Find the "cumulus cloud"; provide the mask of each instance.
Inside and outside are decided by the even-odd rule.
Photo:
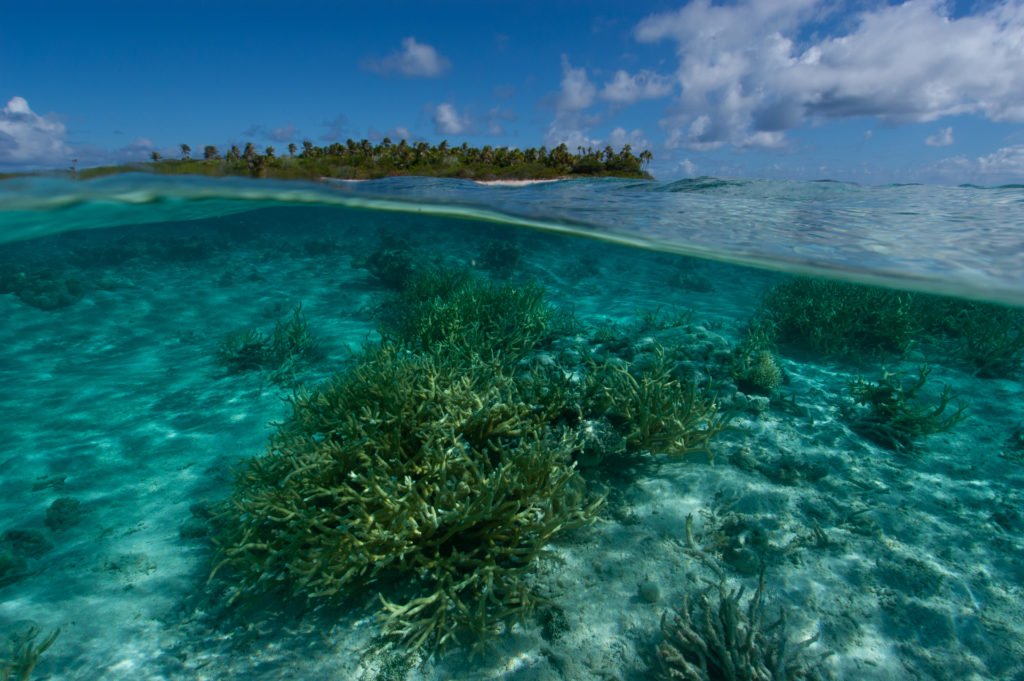
[[[43,166],[67,163],[73,153],[65,141],[66,129],[62,123],[39,115],[32,111],[27,101],[19,96],[13,96],[0,112],[0,165],[23,167]]]
[[[373,72],[385,75],[397,74],[409,77],[438,77],[450,69],[451,63],[448,59],[440,55],[433,46],[417,42],[413,36],[402,39],[402,50],[379,59],[367,59],[363,61],[364,68]]]
[[[468,118],[460,115],[452,104],[448,103],[440,103],[435,109],[433,120],[437,134],[448,135],[460,134],[466,131],[469,127],[470,122]]]
[[[563,74],[557,108],[565,111],[573,111],[585,109],[593,103],[596,92],[596,88],[588,78],[585,67],[573,68],[566,55],[561,56]]]
[[[623,127],[617,127],[611,131],[608,137],[607,144],[617,149],[621,149],[625,145],[629,144],[634,152],[640,151],[651,147],[649,142],[644,136],[642,129],[635,129],[628,132]]]
[[[673,78],[647,70],[642,70],[631,76],[626,70],[618,70],[611,81],[605,84],[600,93],[601,98],[615,103],[628,104],[644,99],[654,99],[666,96],[671,93],[673,86]]]
[[[723,145],[773,147],[785,144],[785,131],[809,122],[869,115],[892,123],[933,121],[948,115],[979,114],[997,121],[1024,121],[1024,54],[1020,37],[1024,32],[1024,4],[1018,0],[1004,2],[972,16],[951,17],[941,0],[910,0],[898,5],[882,4],[855,16],[842,33],[824,34],[821,21],[833,5],[820,0],[743,0],[727,5],[712,5],[710,0],[694,0],[680,10],[650,16],[635,26],[634,35],[640,42],[672,41],[676,44],[679,62],[674,78],[682,90],[673,113],[662,121],[670,145],[706,149]]]
[[[567,56],[561,55],[562,77],[560,90],[556,102],[556,115],[545,133],[545,143],[552,147],[564,143],[571,150],[581,147],[599,146],[600,140],[589,137],[588,130],[596,121],[596,117],[586,115],[583,110],[592,105],[596,97],[597,89],[589,79],[585,68],[572,66]]]
[[[1001,148],[990,154],[974,158],[959,156],[944,159],[933,166],[930,170],[944,180],[952,182],[977,182],[990,184],[1005,183],[1024,183],[1024,144],[1017,144]]]
[[[926,137],[925,142],[926,145],[936,147],[949,146],[953,144],[953,131],[952,127],[944,127],[934,134]]]
[[[980,174],[1001,181],[1015,182],[1019,183],[1024,182],[1024,144],[1020,144],[1002,148],[991,154],[977,159],[977,167]]]
[[[685,158],[677,164],[677,171],[685,177],[693,177],[697,175],[697,166],[689,158]]]

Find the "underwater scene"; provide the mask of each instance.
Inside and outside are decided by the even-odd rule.
[[[124,175],[88,181],[35,176],[0,184],[0,680],[260,679],[585,681],[1024,680],[1024,384],[1024,189],[696,179],[667,183],[607,179],[500,185],[422,178],[324,184]]]

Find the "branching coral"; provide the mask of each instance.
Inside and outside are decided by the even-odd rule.
[[[867,411],[856,412],[851,415],[851,427],[857,432],[885,447],[902,452],[912,451],[916,439],[935,433],[949,431],[965,417],[966,407],[958,402],[953,413],[945,413],[954,397],[951,386],[944,386],[936,404],[922,404],[918,393],[926,384],[931,369],[923,364],[919,367],[917,379],[907,384],[897,375],[885,371],[878,383],[869,383],[859,379],[849,386],[856,402],[867,407]]]
[[[801,660],[801,650],[815,642],[817,637],[792,645],[787,642],[784,617],[770,625],[764,625],[764,581],[762,576],[755,592],[743,608],[743,589],[728,590],[721,582],[701,591],[693,602],[685,595],[682,605],[670,618],[668,612],[663,616],[661,624],[663,639],[657,649],[659,679],[666,681],[789,681],[819,679],[818,673]]]
[[[683,384],[673,377],[664,350],[656,346],[651,364],[639,370],[621,362],[610,362],[594,368],[589,377],[587,415],[607,418],[625,437],[627,452],[647,451],[672,454],[709,453],[710,440],[728,425],[729,416],[721,413],[714,398],[690,382]]]
[[[9,638],[6,651],[0,659],[0,681],[29,681],[41,655],[55,642],[60,633],[60,628],[53,631],[37,645],[35,640],[39,633],[38,627],[32,626],[22,633]]]
[[[272,336],[268,337],[255,328],[245,329],[228,335],[220,344],[217,351],[218,360],[231,374],[259,370],[268,370],[275,382],[281,382],[304,364],[320,359],[323,355],[323,351],[311,332],[303,314],[301,304],[294,308],[290,318],[277,322]]]
[[[776,286],[766,294],[756,322],[773,330],[774,337],[781,343],[829,355],[844,355],[885,352],[903,353],[909,348],[921,326],[914,294],[835,281],[799,278]]]
[[[504,353],[517,357],[538,344],[548,333],[555,317],[555,310],[544,301],[544,288],[536,284],[517,285],[492,283],[458,270],[433,269],[417,273],[386,309],[382,334],[414,351],[436,352],[440,349],[458,354],[488,356]]]
[[[559,533],[591,520],[601,499],[585,502],[582,480],[571,465],[571,453],[577,445],[574,433],[550,428],[518,394],[517,384],[499,365],[411,353],[399,347],[390,344],[368,354],[353,370],[313,393],[295,397],[292,418],[282,426],[266,456],[253,460],[239,478],[230,504],[222,511],[221,565],[234,569],[245,591],[284,582],[296,593],[313,598],[330,598],[355,585],[396,578],[407,584],[408,598],[399,602],[384,601],[384,633],[413,647],[441,648],[468,632],[481,636],[528,613],[536,600],[525,578],[546,544]]]

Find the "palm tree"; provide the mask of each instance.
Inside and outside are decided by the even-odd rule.
[[[187,144],[182,143],[180,146],[183,161],[184,160],[189,160],[191,152],[191,147]]]
[[[212,160],[217,158],[219,154],[217,148],[213,145],[206,145],[204,148],[204,160]]]
[[[272,146],[267,146],[265,149],[265,156],[269,159],[273,159],[275,156],[275,148]]]
[[[160,152],[156,151],[152,151],[150,155],[152,162],[156,163],[160,161],[161,160],[161,156]]]
[[[251,161],[255,155],[255,149],[253,143],[249,142],[245,146],[243,156],[247,161]]]
[[[289,156],[294,157],[297,150],[297,146],[293,143],[289,143],[288,148]]]

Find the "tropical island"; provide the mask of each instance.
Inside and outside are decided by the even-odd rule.
[[[312,179],[327,178],[361,180],[406,175],[470,179],[483,181],[500,180],[536,180],[579,177],[612,177],[652,179],[646,168],[653,156],[648,149],[635,154],[628,143],[616,152],[610,145],[601,150],[579,147],[574,155],[564,143],[552,148],[472,147],[465,143],[451,147],[446,140],[434,145],[422,141],[410,143],[403,139],[396,144],[385,136],[378,144],[365,140],[318,146],[307,140],[300,147],[292,142],[281,155],[272,145],[259,154],[251,142],[242,147],[232,146],[223,153],[214,145],[205,145],[201,158],[193,158],[191,145],[180,144],[181,159],[164,159],[159,152],[152,152],[150,162],[72,170],[76,176],[84,179],[123,172],[139,171],[169,174],[264,177],[278,179]]]

